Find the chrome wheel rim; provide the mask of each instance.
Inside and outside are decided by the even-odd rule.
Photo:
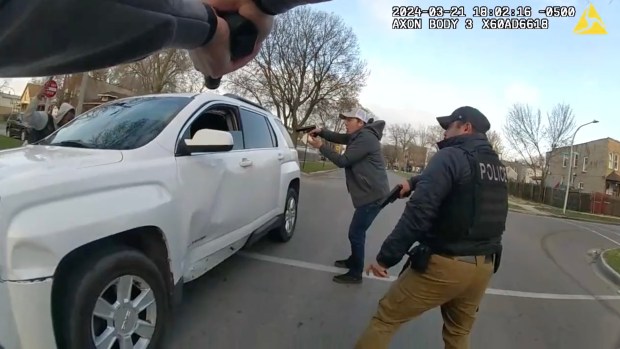
[[[131,275],[125,275],[116,279],[106,286],[97,299],[91,318],[91,336],[96,349],[110,349],[114,348],[125,349],[146,349],[154,334],[157,317],[157,306],[154,293],[150,286],[142,278]]]
[[[296,201],[294,197],[290,197],[287,203],[285,213],[285,228],[286,232],[290,235],[292,232],[295,225],[296,217]]]

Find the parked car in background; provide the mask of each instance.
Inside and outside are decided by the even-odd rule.
[[[287,242],[293,235],[297,220],[297,205],[300,189],[300,170],[297,152],[286,128],[279,119],[263,108],[237,96],[204,93],[200,94],[158,94],[116,100],[87,111],[37,144],[0,152],[0,348],[11,349],[159,348],[173,304],[181,294],[183,284],[199,277],[245,247],[268,235],[276,241]]]
[[[28,134],[28,130],[27,126],[23,122],[23,113],[18,113],[20,114],[10,115],[6,123],[6,135],[12,138],[15,138],[24,141],[27,139]]]

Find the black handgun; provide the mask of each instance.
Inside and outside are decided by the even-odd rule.
[[[389,204],[394,202],[395,201],[400,197],[400,192],[403,188],[402,184],[397,184],[383,200],[380,205],[381,208],[383,208]]]
[[[304,127],[300,128],[297,128],[295,131],[298,133],[302,132],[305,133],[309,133],[313,130],[316,129],[316,125],[311,125],[309,126]]]
[[[253,22],[238,14],[239,13],[221,12],[216,10],[217,15],[225,20],[229,28],[229,46],[231,50],[231,59],[236,60],[250,55],[254,49],[258,34],[258,30],[256,26]],[[205,75],[205,86],[209,89],[217,89],[219,86],[221,81],[221,77],[215,78]]]

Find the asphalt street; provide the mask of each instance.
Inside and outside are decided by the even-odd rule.
[[[330,281],[337,269],[332,267],[333,261],[348,256],[347,229],[353,210],[344,182],[344,172],[339,171],[303,178],[296,234],[288,244],[278,244],[265,240],[220,265],[203,277],[185,285],[184,300],[170,327],[167,348],[203,348],[216,349],[251,348],[256,349],[351,348],[374,312],[378,302],[390,285],[389,281],[368,278],[360,285],[341,285]],[[480,308],[480,313],[472,333],[472,348],[533,349],[544,348],[581,349],[585,348],[620,349],[620,292],[598,275],[587,253],[592,248],[610,248],[620,245],[620,227],[535,216],[510,212],[508,221],[501,269],[495,276]],[[391,348],[442,348],[441,331],[442,323],[439,310],[435,309],[402,327],[393,340]],[[367,234],[366,261],[372,261],[385,237],[390,233],[404,209],[405,201],[399,200],[382,211]],[[391,174],[392,185],[401,182],[401,177]],[[391,275],[397,275],[400,265],[391,269]]]

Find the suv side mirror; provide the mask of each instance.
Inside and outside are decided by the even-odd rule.
[[[191,153],[202,152],[223,152],[233,150],[234,143],[233,138],[230,132],[208,129],[201,129],[196,132],[192,139],[184,139],[186,150]]]

